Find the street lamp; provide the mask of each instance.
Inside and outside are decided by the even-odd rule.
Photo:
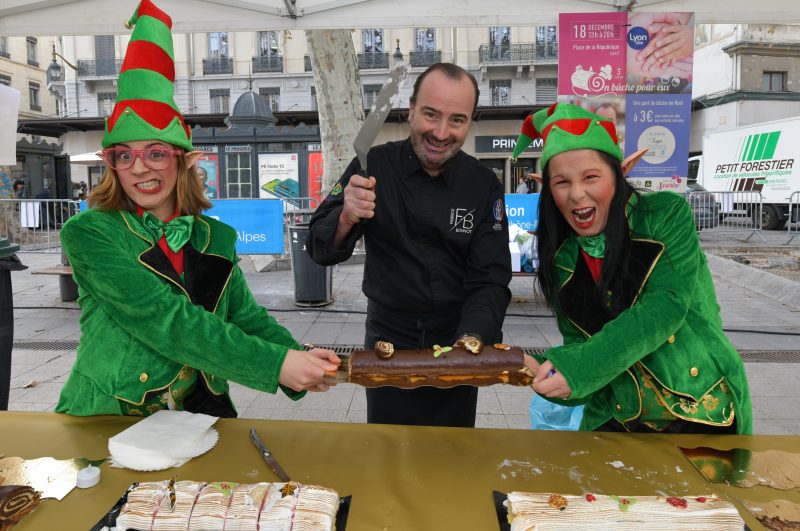
[[[64,82],[63,70],[56,60],[57,57],[62,59],[65,64],[77,72],[78,68],[72,64],[60,54],[56,52],[55,45],[52,45],[52,63],[48,66],[47,73],[47,81],[49,85],[55,82]]]
[[[395,64],[402,63],[403,61],[403,55],[400,49],[399,44],[399,39],[400,38],[396,39],[396,48],[393,57]]]

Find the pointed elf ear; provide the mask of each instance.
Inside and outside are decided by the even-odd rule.
[[[197,161],[205,154],[201,151],[191,151],[184,155],[187,168],[194,166]]]
[[[641,159],[644,155],[650,148],[643,148],[630,155],[622,161],[622,170],[623,176],[627,177],[629,173],[636,165]]]

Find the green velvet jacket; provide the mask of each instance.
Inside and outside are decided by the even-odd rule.
[[[196,218],[189,241],[184,247],[184,279],[179,277],[165,255],[142,226],[137,214],[125,211],[103,211],[92,209],[70,218],[61,231],[61,242],[72,266],[79,293],[81,337],[74,366],[61,394],[55,411],[78,415],[123,414],[121,403],[140,406],[148,393],[165,391],[179,377],[184,366],[197,369],[213,394],[229,393],[227,379],[261,391],[276,393],[282,364],[289,348],[300,348],[289,332],[275,321],[255,300],[238,265],[235,250],[237,235],[233,228],[207,216]],[[295,400],[304,395],[283,387],[284,392]]]
[[[697,236],[692,210],[683,197],[671,192],[657,192],[632,197],[627,207],[632,239],[630,267],[638,286],[632,300],[625,302],[626,309],[610,320],[602,318],[605,312],[588,269],[582,257],[574,234],[566,239],[554,257],[553,293],[557,322],[564,339],[564,345],[547,350],[539,360],[549,359],[564,376],[572,391],[569,401],[558,401],[570,405],[586,404],[581,430],[594,430],[613,418],[624,424],[633,420],[659,422],[671,418],[725,427],[735,420],[738,434],[752,433],[751,401],[743,364],[737,352],[724,335],[711,275]]]

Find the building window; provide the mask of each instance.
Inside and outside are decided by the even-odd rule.
[[[492,106],[506,106],[510,105],[511,81],[510,79],[508,80],[490,80],[490,87],[492,99]]]
[[[278,55],[280,51],[279,42],[279,31],[262,31],[258,33],[258,38],[259,56],[273,56]]]
[[[208,34],[208,57],[216,59],[219,58],[225,58],[229,57],[228,32],[213,32]]]
[[[211,89],[209,93],[210,99],[210,113],[229,113],[229,109],[230,89]]]
[[[117,95],[117,93],[113,92],[107,92],[103,93],[97,93],[98,107],[98,117],[105,117],[110,116],[113,110]]]
[[[269,104],[270,108],[273,113],[280,110],[280,87],[260,87],[259,90],[259,95],[263,97],[266,103]]]
[[[250,153],[228,153],[226,157],[226,197],[231,198],[252,198],[252,193],[251,171],[250,160],[251,158]]]
[[[364,105],[366,109],[371,108],[373,104],[376,100],[379,92],[383,85],[376,84],[378,85],[364,85]]]
[[[0,84],[7,86],[11,86],[12,77],[8,76],[9,75],[0,74]]]
[[[370,28],[362,30],[362,40],[364,53],[381,53],[385,52],[383,34],[383,29]]]
[[[436,49],[435,34],[435,28],[415,28],[415,51],[432,51]]]
[[[783,92],[787,91],[787,85],[786,80],[787,76],[787,72],[768,72],[764,71],[762,78],[762,89],[766,91],[779,92]]]
[[[318,110],[316,91],[315,87],[311,86],[313,87],[310,87],[310,96],[311,94],[310,109],[313,110]]]
[[[10,58],[10,54],[8,50],[8,46],[7,37],[5,36],[0,36],[0,57]]]
[[[40,96],[40,84],[33,82],[29,82],[29,93],[30,109],[36,111],[41,111]]]
[[[536,89],[535,100],[536,104],[542,104],[549,105],[556,101],[557,95],[557,78],[538,78],[536,81]]]
[[[558,47],[556,26],[538,26],[536,29],[536,58],[541,59],[550,59],[557,60],[558,52]]]
[[[40,66],[37,59],[37,37],[26,37],[27,55],[27,61],[29,65],[36,67]]]
[[[119,68],[116,63],[115,38],[113,35],[99,35],[94,37],[96,72],[96,76],[117,76]]]
[[[496,60],[510,58],[510,26],[491,26],[489,30],[490,58]]]

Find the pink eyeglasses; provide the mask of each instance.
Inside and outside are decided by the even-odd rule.
[[[110,167],[116,171],[130,169],[134,164],[137,157],[139,157],[147,168],[154,170],[163,170],[169,167],[174,157],[180,156],[184,153],[181,150],[158,147],[140,150],[132,149],[125,147],[114,147],[103,150],[103,158]]]

